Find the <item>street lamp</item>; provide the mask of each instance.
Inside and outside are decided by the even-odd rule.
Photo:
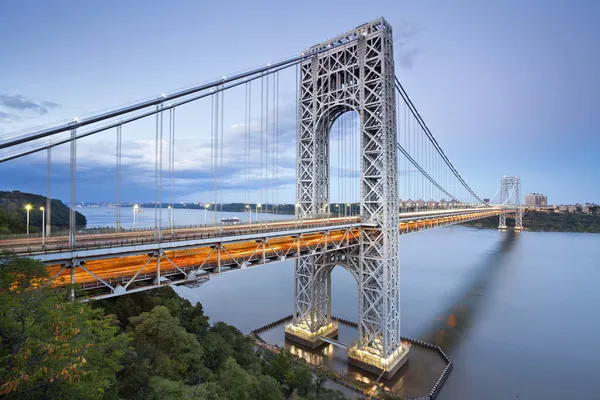
[[[40,211],[42,212],[42,245],[44,248],[45,244],[45,209],[44,207],[40,207]]]
[[[248,211],[249,219],[249,225],[251,226],[252,223],[251,218],[251,214],[252,214],[250,205],[246,204],[245,207],[247,213]]]
[[[133,227],[135,230],[136,224],[136,215],[138,211],[139,207],[139,205],[138,204],[134,204],[133,209]]]
[[[26,222],[27,220],[26,227],[27,237],[29,237],[29,230],[30,212],[31,208],[32,210],[32,206],[31,204],[27,204],[26,206],[25,204],[26,216]]]
[[[208,225],[207,220],[207,211],[210,206],[210,204],[205,204],[204,209],[205,212],[204,215],[205,218],[204,219],[205,225]]]
[[[338,218],[339,218],[341,217],[340,212],[339,204],[336,204],[336,206],[338,214]]]
[[[262,206],[259,202],[256,206],[256,220],[258,223],[259,219],[259,210],[260,210]]]
[[[350,207],[350,203],[346,203],[346,216],[349,216],[348,211],[348,207]]]
[[[302,223],[303,215],[302,210],[299,203],[296,203],[295,206],[297,211],[296,214],[297,215],[296,220],[298,220],[298,215],[300,218],[300,223]]]
[[[168,209],[168,224],[171,231],[171,236],[173,233],[173,225],[171,216],[172,208],[169,204]]]

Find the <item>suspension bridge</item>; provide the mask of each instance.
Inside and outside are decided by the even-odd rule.
[[[357,281],[359,294],[358,315],[359,340],[348,348],[349,363],[390,378],[408,359],[408,346],[400,340],[399,287],[399,237],[403,235],[497,215],[500,229],[507,229],[506,217],[514,217],[516,230],[522,229],[520,178],[502,176],[498,192],[486,202],[471,188],[446,155],[395,75],[392,28],[382,17],[308,49],[291,58],[202,84],[50,127],[2,137],[0,143],[0,164],[41,152],[46,152],[47,176],[44,237],[5,237],[0,240],[0,249],[25,257],[32,257],[46,264],[51,278],[46,284],[58,287],[79,284],[89,298],[104,298],[167,285],[202,283],[214,275],[295,259],[293,321],[286,329],[286,337],[314,348],[337,335],[337,324],[331,317],[331,270],[338,264],[349,270]],[[81,234],[76,225],[77,169],[77,145],[86,137],[115,134],[115,229],[108,232]],[[130,127],[145,120],[154,132],[154,228],[130,230],[121,223],[120,201],[123,182],[123,138]],[[201,226],[176,225],[174,202],[178,168],[190,154],[184,146],[176,146],[177,123],[182,111],[203,117],[194,123],[211,133],[202,157],[209,158],[207,204],[212,219]],[[51,232],[52,151],[58,151],[68,145],[70,196],[70,222],[68,232]],[[235,226],[223,223],[223,203],[234,180],[242,187],[248,217]],[[283,184],[295,167],[295,214],[288,219],[276,219]],[[295,158],[281,139],[291,132],[296,138]],[[230,148],[244,143],[242,156],[230,157]],[[293,111],[282,104],[293,86]],[[235,177],[227,174],[231,163],[244,167]],[[162,212],[169,212],[168,225],[164,225]]]

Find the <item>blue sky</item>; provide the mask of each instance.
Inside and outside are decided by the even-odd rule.
[[[207,2],[189,1],[99,1],[25,1],[0,3],[0,137],[30,127],[49,124],[206,81],[297,54],[306,48],[383,15],[394,27],[396,73],[447,154],[473,189],[484,197],[495,194],[501,175],[521,175],[524,192],[544,192],[551,203],[600,202],[600,136],[597,129],[600,104],[600,3],[595,1],[509,1],[497,2],[463,1],[446,2],[368,1],[311,1],[296,2],[236,1]],[[175,198],[179,201],[207,201],[210,179],[207,172],[210,101],[182,108],[177,120],[178,154]],[[154,119],[123,127],[124,201],[153,201]],[[114,200],[114,130],[78,143],[78,201]],[[294,93],[293,73],[281,74],[280,143],[282,149],[280,201],[294,202],[295,135],[293,122]],[[245,200],[239,158],[244,89],[226,96],[226,136],[230,145],[225,158],[231,162],[225,173],[228,201]],[[0,164],[0,189],[45,193],[45,154]],[[63,146],[54,153],[53,196],[68,199],[68,147]]]

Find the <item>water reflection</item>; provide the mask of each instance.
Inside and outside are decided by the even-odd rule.
[[[445,352],[450,353],[459,343],[460,339],[464,337],[466,330],[471,327],[485,297],[487,291],[495,275],[499,270],[514,247],[521,233],[509,230],[501,233],[502,237],[497,249],[490,251],[477,267],[473,269],[474,273],[472,278],[456,296],[456,300],[450,303],[451,305],[433,321],[432,325],[420,335],[420,340],[438,345],[443,348]]]
[[[324,366],[341,374],[348,378],[360,381],[370,387],[376,382],[387,391],[405,396],[422,396],[428,394],[431,388],[437,380],[446,365],[436,352],[416,346],[412,346],[409,360],[391,380],[380,379],[377,375],[369,373],[348,364],[347,357],[347,349],[330,344],[326,344],[316,349],[311,349],[286,339],[284,333],[284,323],[270,329],[260,334],[263,339],[269,343],[283,347],[295,355],[314,365]],[[337,340],[348,345],[358,339],[358,333],[357,328],[340,323]]]

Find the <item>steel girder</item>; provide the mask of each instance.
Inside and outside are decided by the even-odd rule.
[[[361,228],[359,251],[353,255],[346,255],[358,269],[359,297],[359,347],[385,359],[400,346],[398,231],[397,156],[395,85],[392,30],[389,24],[381,18],[312,48],[328,48],[342,37],[359,37],[359,39],[317,55],[300,65],[299,116],[297,148],[298,163],[297,176],[297,217],[316,216],[323,213],[329,203],[329,131],[335,119],[345,112],[355,110],[360,116],[360,158],[361,221],[368,223]],[[320,292],[331,285],[324,274],[317,273],[323,266],[323,261],[318,256],[296,261],[295,276],[295,302],[294,323],[304,324],[312,333],[328,322],[325,308],[329,303],[329,290],[325,296]]]
[[[505,202],[509,205],[513,206],[517,209],[515,215],[515,229],[522,229],[522,221],[523,213],[521,203],[521,184],[520,177],[514,177],[504,176],[501,177],[500,198],[500,203],[504,204]],[[499,215],[499,228],[506,228],[506,219],[507,213],[505,212]],[[514,203],[510,203],[513,191],[514,193],[515,199]]]

